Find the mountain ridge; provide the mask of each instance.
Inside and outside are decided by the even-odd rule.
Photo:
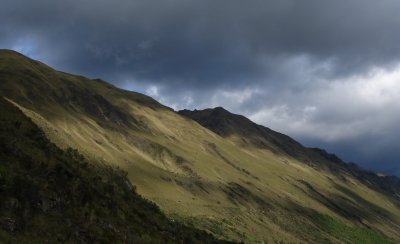
[[[253,125],[240,126],[243,131],[241,136],[221,136],[192,119],[182,116],[151,98],[142,94],[125,91],[100,80],[94,80],[57,71],[20,55],[2,51],[0,55],[0,95],[8,100],[44,132],[48,139],[62,149],[72,148],[92,162],[119,168],[126,172],[128,179],[136,186],[139,194],[154,202],[171,218],[207,231],[218,238],[246,242],[292,242],[297,243],[344,242],[348,240],[373,244],[373,240],[400,241],[400,213],[399,202],[394,196],[373,187],[360,177],[355,177],[353,173],[335,174],[328,168],[332,163],[323,152],[310,151],[322,162],[323,169],[316,167],[302,147],[288,137]],[[236,123],[229,121],[219,129],[230,131]],[[257,132],[253,138],[245,138],[252,130]],[[268,140],[258,135],[263,133],[267,136]],[[226,115],[226,111],[219,112]]]
[[[207,242],[218,243],[226,243],[215,239],[207,233],[173,222],[161,213],[157,206],[137,195],[135,188],[126,178],[123,172],[117,169],[103,165],[92,164],[74,149],[70,148],[64,151],[58,148],[47,139],[44,132],[11,103],[0,97],[0,191],[2,196],[0,200],[0,238],[3,243],[41,243],[45,241],[55,243],[105,243],[110,242],[147,243],[165,243],[188,242],[201,243]]]
[[[264,126],[256,124],[249,119],[241,115],[234,114],[221,107],[217,107],[212,109],[196,110],[191,111],[186,109],[178,111],[178,113],[194,120],[205,127],[224,137],[228,137],[236,133],[243,138],[256,146],[265,146],[267,141],[272,141],[276,149],[281,149],[281,153],[286,153],[292,157],[298,157],[296,151],[302,151],[302,154],[307,156],[306,160],[315,167],[320,167],[333,173],[338,173],[337,167],[346,172],[350,173],[355,177],[362,179],[365,183],[372,182],[373,186],[385,191],[400,200],[400,178],[396,176],[382,176],[375,172],[363,169],[354,163],[346,163],[336,155],[328,152],[324,149],[320,148],[310,148],[302,145],[290,137],[281,133],[272,130]],[[332,163],[327,167],[321,167],[318,161],[321,161],[315,156],[320,156]],[[286,148],[282,148],[282,145],[289,145],[295,146],[294,151]],[[239,128],[230,128],[230,132],[225,129],[230,126]],[[243,131],[240,129],[247,128]],[[259,137],[256,136],[261,136],[261,140]]]

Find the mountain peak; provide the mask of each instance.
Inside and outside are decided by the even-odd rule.
[[[29,60],[30,60],[30,58],[14,50],[6,49],[0,49],[0,57],[3,58],[5,57],[8,58],[22,60],[22,59]]]
[[[266,127],[257,124],[253,122],[249,119],[244,116],[232,113],[228,111],[221,107],[216,107],[211,109],[197,110],[192,111],[188,110],[182,110],[178,112],[180,114],[186,117],[188,117],[198,122],[198,123],[211,130],[223,137],[228,137],[234,135],[241,137],[251,144],[254,144],[258,147],[265,147],[266,141],[273,141],[275,142],[280,140],[273,139],[270,137],[284,137],[286,141],[289,137],[274,131]],[[291,139],[291,141],[295,141]]]
[[[22,55],[22,54],[14,50],[8,49],[0,49],[0,54],[11,54],[18,55]]]
[[[214,111],[223,112],[230,113],[230,112],[223,108],[224,107],[219,106],[212,109]]]
[[[210,129],[216,133],[224,137],[239,133],[239,134],[244,133],[249,129],[248,126],[252,127],[252,122],[248,119],[243,116],[231,113],[222,107],[217,107],[201,110],[192,110],[194,111],[186,110],[182,110],[177,112],[184,116],[192,119],[196,121],[205,127]]]
[[[0,49],[0,62],[1,66],[0,68],[1,73],[8,73],[9,75],[13,74],[14,75],[23,73],[25,75],[33,75],[39,71],[43,73],[54,71],[55,70],[39,61],[30,58],[16,51],[7,49]]]

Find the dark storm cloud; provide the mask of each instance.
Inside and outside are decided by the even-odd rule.
[[[274,1],[258,0],[133,0],[98,1],[90,0],[73,1],[43,0],[29,1],[16,0],[3,2],[0,11],[0,47],[15,49],[65,71],[106,79],[120,86],[146,92],[168,105],[178,108],[198,108],[222,105],[238,113],[243,113],[261,123],[291,134],[305,142],[326,145],[331,148],[340,150],[346,157],[371,163],[383,152],[392,166],[400,159],[400,150],[383,150],[396,142],[398,132],[394,125],[400,118],[391,114],[399,110],[397,103],[400,96],[386,91],[391,90],[398,91],[398,85],[385,80],[400,78],[396,73],[400,61],[399,0],[339,0],[331,1],[309,0],[278,0]],[[365,148],[373,147],[373,141],[379,141],[382,149],[371,156]],[[372,133],[368,126],[380,126],[385,133]],[[346,141],[351,141],[355,148],[350,150],[341,146]],[[372,101],[363,93],[375,95]],[[375,94],[369,87],[383,92]],[[365,134],[372,140],[365,140]]]
[[[336,1],[294,0],[265,1],[257,0],[246,2],[240,0],[200,1],[166,0],[134,1],[26,1],[16,0],[3,4],[1,11],[3,20],[1,25],[7,29],[2,35],[30,39],[35,43],[37,52],[56,52],[61,56],[57,62],[62,66],[94,75],[102,71],[112,78],[115,74],[139,80],[170,81],[180,82],[192,85],[216,85],[215,81],[227,81],[231,83],[263,79],[280,64],[273,61],[277,58],[284,59],[296,55],[306,54],[316,61],[330,59],[334,63],[332,72],[350,72],[373,65],[392,61],[398,58],[400,34],[398,30],[400,2],[387,0],[380,1],[364,0],[348,1],[340,0]]]

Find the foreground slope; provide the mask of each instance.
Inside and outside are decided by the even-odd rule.
[[[47,139],[44,133],[14,106],[1,97],[0,102],[0,237],[1,243],[46,243],[65,242],[74,243],[108,243],[112,242],[125,243],[194,243],[217,242],[212,236],[201,231],[171,222],[160,211],[157,206],[140,197],[122,172],[111,167],[103,165],[91,164],[75,150],[71,149],[64,151],[58,148]]]
[[[129,173],[127,177],[136,185],[139,193],[154,201],[172,218],[189,223],[206,230],[218,237],[248,241],[278,241],[304,243],[337,242],[371,242],[400,241],[400,216],[399,201],[392,191],[379,189],[336,163],[336,159],[318,150],[313,150],[312,157],[300,150],[301,145],[288,139],[276,143],[274,138],[262,138],[261,143],[255,143],[242,136],[229,137],[179,114],[144,95],[119,89],[101,80],[93,80],[56,71],[41,63],[34,61],[14,52],[0,50],[0,95],[8,99],[45,132],[46,136],[60,148],[74,148],[91,161],[119,167]],[[251,134],[251,129],[241,125],[230,130],[243,130],[243,134]],[[237,139],[246,141],[241,143]]]

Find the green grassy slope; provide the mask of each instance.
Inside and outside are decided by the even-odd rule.
[[[71,149],[63,151],[50,142],[42,131],[28,118],[9,102],[0,98],[0,239],[2,243],[57,243],[109,243],[113,242],[120,243],[214,243],[220,242],[207,233],[173,222],[163,215],[157,206],[139,196],[122,171],[103,165],[91,164],[75,150]]]
[[[194,120],[203,126],[223,137],[231,140],[236,143],[239,147],[259,148],[273,151],[276,154],[286,155],[290,157],[298,159],[299,161],[317,169],[326,171],[339,177],[344,177],[348,174],[361,181],[366,185],[375,189],[386,193],[400,200],[400,179],[392,176],[379,176],[378,174],[361,169],[357,165],[345,163],[335,155],[327,152],[319,148],[309,148],[305,147],[293,139],[287,136],[260,125],[258,125],[243,116],[231,113],[220,107],[212,109],[198,110],[193,111],[187,110],[182,110],[177,113]]]
[[[288,142],[278,145],[271,140],[264,140],[265,146],[249,143],[239,143],[244,137],[227,137],[219,135],[196,122],[182,116],[144,95],[119,89],[104,82],[58,72],[49,67],[11,51],[0,51],[0,95],[8,99],[45,132],[46,136],[59,147],[63,149],[70,147],[76,149],[90,161],[119,167],[127,172],[127,178],[136,185],[140,194],[155,202],[172,218],[189,223],[208,231],[219,237],[250,242],[263,241],[272,242],[319,243],[323,240],[334,242],[344,241],[322,225],[315,216],[328,216],[347,228],[369,230],[384,239],[400,241],[400,211],[398,199],[391,193],[379,190],[349,171],[337,174],[330,168],[332,159],[318,155],[319,163],[308,161],[309,155],[295,149],[296,154],[287,153],[296,145]],[[245,126],[241,126],[245,134],[251,132]],[[286,151],[280,150],[282,146],[287,147]],[[322,169],[314,165],[325,165]]]

